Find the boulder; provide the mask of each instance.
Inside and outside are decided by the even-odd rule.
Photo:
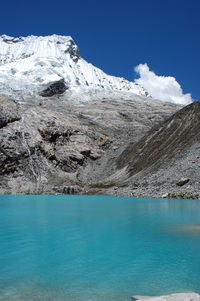
[[[190,179],[188,178],[180,178],[182,179],[175,184],[178,186],[182,186],[188,183]]]
[[[200,301],[200,295],[196,293],[192,292],[187,292],[183,293],[179,293],[171,294],[163,296],[156,297],[138,296],[133,296],[132,299],[135,300],[144,300],[145,298],[145,301]]]
[[[161,198],[166,198],[170,197],[170,194],[168,193],[166,193],[162,195]]]

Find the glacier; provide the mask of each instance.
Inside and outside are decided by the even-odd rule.
[[[51,84],[63,82],[66,88],[63,90],[62,97],[80,102],[88,101],[92,99],[105,99],[109,98],[116,99],[132,99],[138,96],[146,97],[150,97],[149,93],[139,84],[129,81],[125,79],[108,75],[98,68],[87,62],[80,56],[80,52],[78,47],[75,43],[71,36],[54,35],[48,36],[41,36],[13,37],[5,35],[0,36],[0,93],[7,96],[15,97],[15,99],[23,99],[28,96],[33,97],[41,97],[43,90],[47,89]]]

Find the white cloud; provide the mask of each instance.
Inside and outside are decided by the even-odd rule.
[[[152,70],[151,72],[147,64],[139,64],[135,69],[135,71],[139,74],[140,78],[136,79],[135,78],[135,82],[143,86],[152,97],[163,101],[167,101],[179,104],[184,104],[184,105],[188,104],[192,102],[192,99],[191,94],[184,94],[180,85],[176,80],[174,77],[168,76],[160,76],[156,75]]]

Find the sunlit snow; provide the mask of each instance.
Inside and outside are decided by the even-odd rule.
[[[69,90],[79,87],[83,87],[85,92],[88,89],[91,93],[91,88],[97,89],[101,91],[109,91],[106,93],[110,95],[110,91],[130,92],[139,95],[148,95],[144,88],[134,83],[118,77],[110,76],[86,61],[80,57],[78,47],[70,36],[61,36],[55,35],[43,37],[32,36],[17,38],[13,38],[5,35],[0,37],[0,81],[1,87],[5,92],[5,86],[11,95],[13,91],[20,91],[34,95],[46,84],[63,79]]]
[[[45,36],[12,37],[4,35],[0,37],[0,93],[15,97],[15,99],[19,99],[28,96],[38,97],[41,91],[50,84],[58,81],[63,80],[66,86],[66,90],[64,96],[74,101],[89,101],[92,99],[137,99],[136,95],[150,98],[152,97],[160,100],[183,104],[191,103],[192,99],[190,94],[183,94],[181,87],[174,77],[169,77],[157,76],[154,72],[150,71],[146,64],[137,66],[135,69],[141,77],[133,82],[121,78],[108,75],[98,68],[87,62],[80,56],[78,47],[70,36],[61,36],[57,35]]]

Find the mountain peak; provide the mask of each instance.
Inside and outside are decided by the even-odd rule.
[[[76,61],[79,57],[79,50],[77,46],[73,40],[71,36],[49,35],[51,36],[33,36],[33,35],[25,37],[13,37],[5,35],[1,35],[0,38],[0,64],[10,63],[15,61],[19,59],[23,59],[27,57],[33,56],[43,58],[52,58],[54,57],[60,59],[65,59],[67,54],[70,54],[71,58]]]
[[[0,92],[6,90],[8,96],[12,96],[17,91],[22,94],[26,95],[30,94],[35,96],[42,95],[41,90],[51,84],[57,81],[64,81],[66,89],[73,93],[73,89],[83,88],[84,93],[91,93],[91,90],[97,89],[102,91],[104,95],[107,90],[109,95],[111,91],[126,92],[144,96],[149,96],[143,87],[127,80],[105,74],[102,70],[86,62],[80,55],[79,48],[75,43],[71,36],[63,36],[54,34],[49,36],[41,36],[13,37],[6,35],[0,36]]]

